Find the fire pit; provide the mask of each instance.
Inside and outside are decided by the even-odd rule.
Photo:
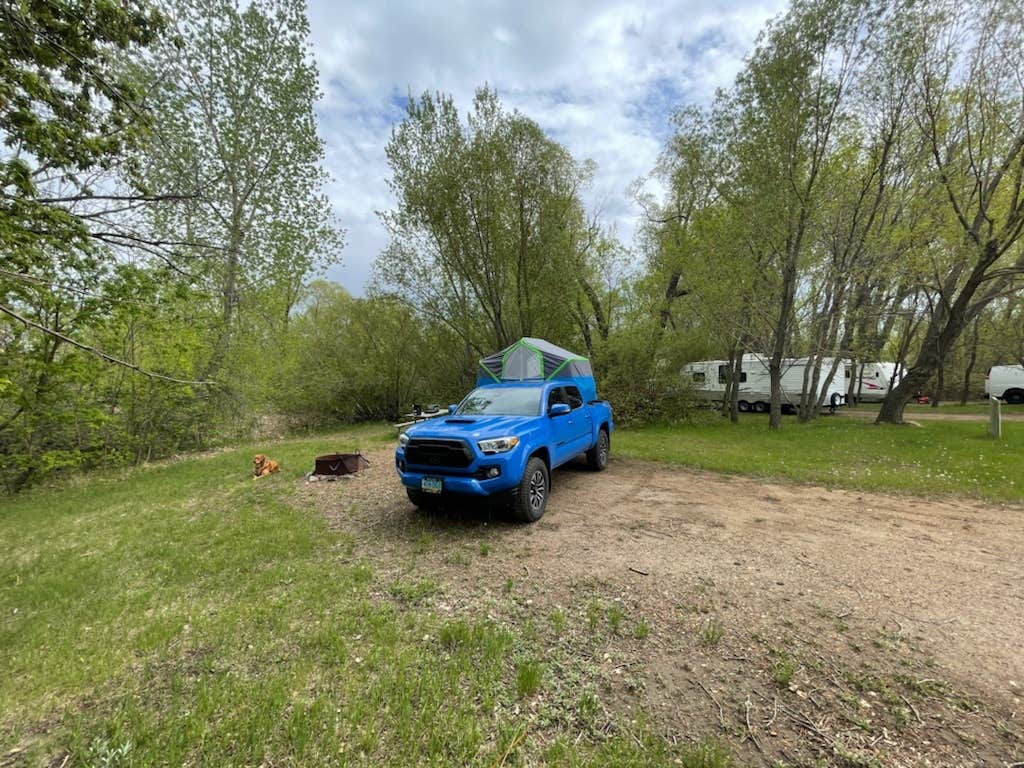
[[[353,476],[361,472],[369,466],[368,460],[360,453],[339,453],[316,456],[314,470],[307,475],[307,480],[312,481],[325,480],[329,481]]]

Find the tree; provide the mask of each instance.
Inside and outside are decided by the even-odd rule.
[[[768,354],[771,383],[770,428],[781,428],[783,358],[790,347],[802,267],[812,240],[823,191],[832,183],[826,176],[835,133],[844,118],[844,104],[862,61],[869,32],[869,8],[865,2],[830,2],[811,0],[794,3],[789,12],[771,26],[736,82],[735,98],[738,109],[738,135],[735,144],[744,209],[762,232],[753,247],[760,253],[766,279],[773,283],[778,294]]]
[[[153,106],[161,129],[138,155],[135,181],[141,188],[171,191],[181,196],[185,204],[156,211],[150,223],[164,239],[183,244],[176,255],[176,265],[203,290],[218,297],[219,317],[207,375],[220,371],[231,349],[239,308],[247,302],[260,306],[259,296],[275,293],[273,317],[286,322],[303,280],[313,268],[337,261],[344,235],[334,223],[324,191],[323,144],[316,130],[313,106],[319,95],[317,71],[308,47],[309,26],[303,0],[257,0],[243,6],[235,0],[184,0],[174,3],[174,33],[149,66],[148,78],[154,83]]]
[[[505,346],[521,336],[542,335],[567,344],[575,334],[573,308],[589,304],[585,315],[607,330],[607,313],[596,290],[591,257],[601,251],[600,238],[586,223],[578,192],[592,174],[592,165],[577,163],[564,148],[546,137],[538,125],[520,114],[505,112],[493,90],[479,89],[464,125],[451,98],[441,95],[410,99],[406,119],[395,128],[386,150],[392,173],[390,185],[397,199],[397,209],[381,215],[392,240],[375,264],[375,280],[380,290],[392,292],[427,317],[447,327],[461,339],[467,374],[474,370],[479,354]]]
[[[5,2],[0,7],[0,81],[3,85],[0,103],[0,130],[4,148],[0,168],[0,249],[8,266],[21,270],[46,259],[45,248],[85,245],[89,229],[73,209],[75,203],[97,197],[84,181],[83,175],[116,160],[148,128],[141,106],[142,92],[138,84],[119,64],[120,57],[154,43],[163,26],[163,18],[141,0],[131,0],[118,4],[83,0],[72,3],[45,2],[27,3]]]
[[[877,422],[899,423],[907,400],[939,372],[962,332],[992,301],[1020,290],[1019,281],[1024,271],[1024,251],[1019,244],[1024,228],[1024,20],[1016,3],[990,0],[972,8],[953,6],[914,10],[907,20],[908,44],[914,46],[914,116],[919,138],[925,149],[931,178],[945,200],[945,224],[939,227],[941,238],[929,252],[932,277],[927,284],[930,312],[917,355],[903,380],[886,397]]]

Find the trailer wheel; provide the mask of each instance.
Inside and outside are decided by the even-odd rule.
[[[1003,397],[1008,404],[1017,405],[1024,404],[1024,390],[1018,389],[1013,389],[1005,392]]]
[[[762,401],[758,401],[753,404],[753,408],[754,412],[759,413],[766,413],[769,409],[768,404]]]
[[[606,429],[601,427],[596,445],[585,453],[588,465],[593,471],[601,471],[606,468],[610,449],[610,441],[608,433]]]
[[[514,512],[519,519],[525,522],[535,522],[543,516],[547,503],[550,490],[550,481],[548,469],[544,461],[536,456],[529,459],[520,482],[514,505]]]
[[[743,412],[745,413],[751,411],[751,406],[747,401],[743,400],[739,400],[737,404],[737,408],[739,412]]]

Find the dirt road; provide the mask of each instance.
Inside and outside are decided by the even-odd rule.
[[[306,489],[335,524],[351,532],[384,574],[408,573],[410,554],[427,535],[431,545],[415,567],[443,581],[447,601],[466,610],[493,610],[503,585],[512,580],[538,611],[556,607],[582,617],[586,601],[612,600],[652,631],[643,643],[629,637],[607,641],[634,682],[620,689],[609,669],[606,688],[616,706],[652,711],[667,731],[685,736],[697,728],[723,735],[742,758],[755,765],[832,758],[873,759],[884,765],[1005,765],[1024,758],[1020,722],[1024,717],[1024,510],[1018,507],[829,490],[814,486],[778,484],[619,459],[599,475],[575,466],[554,472],[553,493],[545,518],[529,527],[467,509],[428,516],[413,510],[392,471],[390,454],[382,451],[364,478]],[[462,556],[476,546],[487,546],[488,557]],[[780,664],[793,664],[791,679],[778,673]]]

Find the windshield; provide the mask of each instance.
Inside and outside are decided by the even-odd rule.
[[[534,416],[539,415],[541,387],[482,387],[471,392],[463,401],[457,411],[458,415],[501,415]]]

